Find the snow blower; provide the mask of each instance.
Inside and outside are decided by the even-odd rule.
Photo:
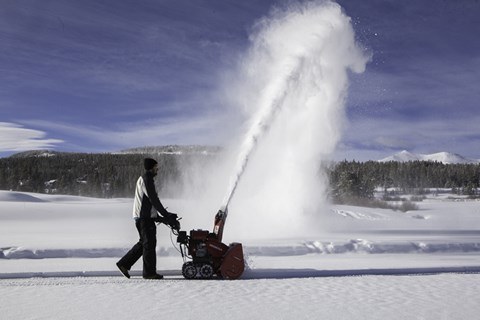
[[[228,279],[236,279],[240,277],[244,270],[244,261],[242,243],[232,243],[229,245],[222,243],[222,239],[224,226],[227,216],[227,207],[220,209],[215,217],[213,232],[205,230],[192,230],[188,233],[184,231],[177,230],[177,242],[180,246],[180,250],[184,261],[182,268],[182,275],[187,279],[210,279],[215,275],[221,278]]]

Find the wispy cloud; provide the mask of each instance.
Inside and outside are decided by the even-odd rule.
[[[57,133],[62,136],[68,136],[70,140],[62,145],[67,151],[78,150],[90,152],[97,151],[116,151],[132,147],[171,144],[191,144],[222,145],[228,142],[230,138],[234,136],[235,125],[231,124],[239,121],[231,115],[224,113],[211,113],[194,117],[188,116],[183,116],[167,118],[153,118],[144,121],[124,123],[118,123],[112,127],[102,127],[90,125],[54,122],[43,120],[20,120],[26,125]],[[81,145],[75,145],[73,141],[81,141]]]
[[[59,144],[63,143],[65,141],[58,139],[50,139],[46,137],[47,135],[45,132],[37,130],[26,128],[20,125],[13,123],[0,122],[0,152],[25,151],[30,150],[47,149],[55,147]]]
[[[171,122],[180,126],[176,131],[180,134],[190,132],[182,129],[185,123],[193,127],[193,123],[199,123],[199,115],[217,111],[218,103],[212,101],[212,93],[215,89],[224,66],[231,62],[231,55],[246,41],[245,22],[250,20],[255,4],[232,4],[228,1],[184,3],[162,2],[146,0],[134,5],[111,0],[95,1],[86,0],[81,2],[55,1],[39,4],[10,2],[0,8],[0,68],[2,75],[0,82],[1,109],[0,116],[3,121],[17,122],[20,114],[28,120],[39,120],[53,124],[43,129],[51,133],[55,123],[64,123],[67,127],[88,128],[95,127],[116,132],[123,129],[114,130],[118,123],[126,123],[127,128],[136,123],[144,123],[145,119],[158,118],[163,123]],[[204,134],[199,127],[200,133],[186,136],[171,136],[172,140],[187,141],[187,137],[192,138],[191,144]],[[73,144],[89,147],[80,140],[71,140],[71,131],[64,129],[62,138]],[[172,116],[183,119],[180,124]],[[221,5],[218,12],[214,6]],[[92,148],[100,148],[95,143]]]
[[[55,1],[49,4],[23,5],[10,3],[0,10],[0,25],[2,45],[1,58],[15,68],[5,65],[3,79],[24,81],[21,86],[29,85],[43,89],[56,84],[58,90],[66,90],[76,82],[75,91],[100,89],[127,92],[182,89],[189,85],[200,85],[211,80],[212,69],[228,57],[239,38],[234,35],[243,29],[237,25],[230,27],[228,16],[212,13],[211,7],[205,4],[170,4],[147,1],[132,6],[116,1],[100,1],[65,2]],[[213,28],[214,24],[223,25],[225,28]],[[245,13],[237,10],[237,14],[243,17]],[[192,16],[191,11],[196,9],[196,14]],[[10,84],[19,82],[9,80]]]

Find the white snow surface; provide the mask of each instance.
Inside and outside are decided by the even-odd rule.
[[[131,279],[126,279],[116,270],[115,263],[138,239],[131,217],[132,199],[105,199],[0,191],[0,313],[2,319],[149,319],[164,317],[175,319],[372,319],[477,319],[480,311],[477,297],[480,286],[480,202],[463,198],[451,198],[446,194],[433,195],[418,204],[420,210],[404,213],[391,210],[332,205],[327,213],[322,215],[326,225],[317,234],[292,238],[253,238],[227,221],[224,239],[226,243],[243,242],[247,268],[240,280],[184,280],[180,273],[183,261],[165,226],[158,226],[157,269],[166,276],[162,281],[142,280],[141,275],[141,260],[133,267]],[[183,216],[182,229],[189,230],[195,228],[212,229],[214,213],[196,213],[185,209],[195,207],[186,200],[164,199],[165,204]],[[193,225],[191,221],[205,220],[204,225]]]

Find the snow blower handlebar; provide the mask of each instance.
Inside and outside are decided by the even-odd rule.
[[[170,215],[166,217],[164,217],[158,216],[155,220],[156,222],[165,224],[166,225],[170,227],[175,234],[178,234],[181,228],[180,223],[181,218],[178,218],[178,215],[174,213],[170,213]]]

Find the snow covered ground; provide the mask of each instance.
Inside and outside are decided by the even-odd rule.
[[[464,199],[451,199],[445,194],[430,197],[419,203],[419,210],[407,212],[346,206],[332,206],[328,213],[328,232],[322,231],[317,236],[277,239],[252,239],[227,223],[225,240],[243,242],[248,268],[241,279],[236,281],[204,280],[183,280],[179,271],[183,261],[173,244],[167,228],[159,226],[158,269],[166,275],[166,281],[147,281],[140,278],[141,262],[135,264],[132,279],[122,278],[114,264],[138,238],[130,216],[132,199],[100,199],[0,191],[0,313],[2,319],[149,319],[163,317],[178,319],[278,319],[473,319],[479,318],[480,266],[480,201]],[[185,201],[165,199],[165,204],[184,213],[184,229],[198,228],[211,229],[213,214],[192,218],[186,209]],[[207,220],[204,225],[197,225],[199,220]]]

